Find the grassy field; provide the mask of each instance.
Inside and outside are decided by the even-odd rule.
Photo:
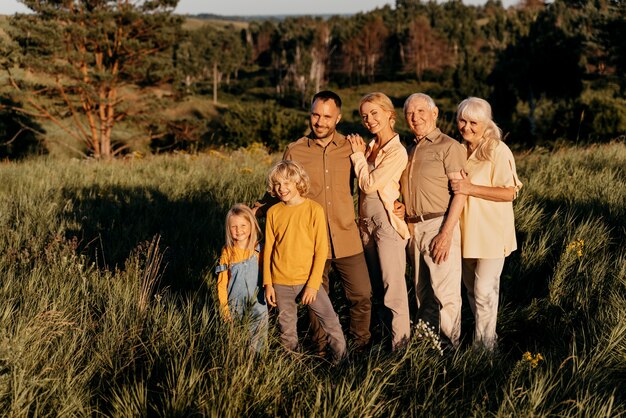
[[[263,191],[266,172],[276,157],[257,147],[236,151],[189,155],[183,154],[97,163],[93,161],[42,159],[0,164],[0,409],[3,416],[270,416],[544,416],[609,417],[626,415],[626,144],[615,144],[553,151],[537,150],[518,157],[519,175],[525,185],[515,207],[520,249],[507,259],[502,279],[499,322],[500,352],[493,358],[469,349],[471,318],[464,316],[464,346],[452,355],[442,357],[424,340],[414,340],[406,352],[392,355],[377,347],[337,369],[313,355],[288,356],[278,348],[276,328],[272,329],[271,348],[256,358],[250,356],[239,328],[223,324],[218,316],[213,268],[223,240],[223,217],[233,202],[253,202]],[[346,311],[336,288],[337,309]]]

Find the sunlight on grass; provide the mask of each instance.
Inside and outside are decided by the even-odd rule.
[[[290,355],[280,350],[275,323],[270,333],[270,348],[255,357],[249,350],[244,324],[224,324],[218,314],[213,268],[223,241],[225,212],[235,202],[251,203],[264,192],[267,170],[278,157],[257,146],[230,152],[215,150],[207,153],[138,158],[101,163],[89,161],[42,159],[0,164],[0,370],[0,410],[7,416],[338,416],[617,416],[625,414],[626,332],[626,228],[626,145],[616,144],[529,154],[518,159],[519,173],[525,185],[515,207],[520,249],[508,259],[502,277],[498,352],[495,356],[469,348],[471,323],[464,322],[464,345],[459,351],[441,356],[429,341],[415,338],[404,353],[390,354],[378,346],[336,368],[310,353]]]

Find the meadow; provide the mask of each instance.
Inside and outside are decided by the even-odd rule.
[[[278,346],[276,327],[272,328],[270,349],[255,357],[250,354],[241,328],[223,323],[218,314],[213,270],[224,238],[224,215],[233,202],[252,202],[263,193],[267,170],[278,158],[257,145],[235,151],[212,151],[198,155],[180,154],[102,162],[47,158],[0,164],[0,415],[11,417],[34,416],[216,416],[223,417],[264,416],[383,417],[387,416],[610,417],[626,415],[626,147],[624,143],[534,151],[517,155],[519,177],[525,185],[514,205],[520,249],[507,259],[502,277],[499,322],[500,349],[493,357],[470,348],[471,317],[464,311],[464,345],[457,351],[441,357],[428,339],[414,339],[405,352],[392,354],[375,345],[370,352],[336,368],[312,354],[286,355]],[[338,287],[333,296],[341,313],[346,310]]]

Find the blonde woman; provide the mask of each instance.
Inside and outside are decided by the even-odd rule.
[[[405,279],[406,258],[405,247],[410,234],[406,223],[393,213],[394,203],[400,194],[399,180],[407,163],[407,153],[394,129],[396,114],[391,100],[382,93],[370,93],[362,98],[359,107],[363,124],[376,137],[367,145],[358,134],[347,135],[353,151],[351,157],[360,190],[359,197],[359,226],[370,277],[372,284],[374,301],[383,301],[384,307],[380,306],[383,322],[391,329],[392,349],[396,350],[405,346],[410,336],[410,325],[407,290]]]
[[[467,151],[468,160],[461,180],[451,180],[451,186],[454,193],[468,196],[461,218],[462,254],[462,275],[475,321],[474,346],[494,351],[497,340],[496,327],[499,293],[499,282],[505,259],[511,252],[517,249],[512,202],[522,186],[517,175],[514,158],[508,146],[502,142],[501,131],[492,119],[491,107],[487,101],[473,96],[459,103],[457,111],[457,125]]]

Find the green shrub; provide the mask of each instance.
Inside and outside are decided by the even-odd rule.
[[[211,144],[227,146],[233,148],[244,147],[256,142],[262,143],[272,151],[283,150],[286,144],[300,137],[305,133],[307,126],[305,113],[281,107],[273,101],[267,101],[263,103],[237,103],[224,110],[217,128],[216,136],[212,138]]]

